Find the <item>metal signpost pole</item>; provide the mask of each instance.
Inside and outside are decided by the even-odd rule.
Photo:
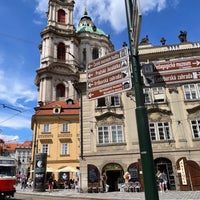
[[[145,199],[148,200],[157,200],[159,199],[157,186],[156,183],[155,173],[154,166],[152,149],[149,131],[148,122],[147,112],[144,103],[144,97],[143,92],[142,81],[140,71],[140,67],[138,55],[138,51],[137,47],[138,43],[141,19],[141,15],[140,14],[137,0],[125,0],[126,12],[127,17],[128,31],[130,46],[130,53],[132,65],[133,77],[133,83],[135,91],[136,105],[136,115],[138,135],[141,159],[142,163],[142,169],[144,181]]]

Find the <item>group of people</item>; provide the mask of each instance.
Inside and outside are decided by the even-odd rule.
[[[163,172],[162,172],[159,170],[158,170],[156,175],[159,186],[159,188],[161,192],[166,191],[168,190],[167,181],[167,175]]]

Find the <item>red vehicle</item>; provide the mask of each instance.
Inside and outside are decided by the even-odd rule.
[[[0,199],[4,198],[13,197],[15,192],[16,192],[16,160],[13,158],[4,156],[0,156]]]

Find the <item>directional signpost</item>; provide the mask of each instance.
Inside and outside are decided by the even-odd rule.
[[[129,57],[128,50],[127,48],[123,48],[123,49],[113,52],[105,56],[95,60],[92,62],[88,64],[87,79],[87,84],[88,98],[91,99],[99,98],[131,89],[132,87],[131,76],[129,64]]]
[[[126,12],[128,29],[128,33],[130,46],[131,59],[133,70],[133,80],[135,93],[136,105],[136,115],[138,135],[140,149],[140,153],[142,164],[142,169],[144,181],[145,199],[148,200],[157,200],[159,199],[157,187],[156,183],[154,166],[152,149],[150,136],[149,132],[147,112],[144,103],[144,98],[142,82],[141,77],[139,60],[138,55],[138,42],[139,38],[141,21],[141,17],[142,17],[140,12],[138,0],[125,0]]]
[[[142,65],[142,70],[145,82],[144,82],[146,86],[156,86],[156,84],[160,84],[164,83],[168,85],[170,84],[174,84],[174,82],[178,83],[182,83],[186,81],[191,82],[199,81],[200,79],[200,72],[199,68],[200,64],[200,57],[195,57],[197,58],[190,58],[179,60],[170,61],[164,62],[154,62]]]

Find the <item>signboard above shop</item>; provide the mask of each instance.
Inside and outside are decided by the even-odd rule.
[[[91,99],[99,98],[117,93],[127,90],[132,89],[131,76],[129,64],[129,55],[128,48],[126,48],[126,47],[122,49],[111,53],[105,56],[100,58],[93,61],[88,64],[87,77],[87,88],[88,98]]]
[[[178,59],[174,60],[165,62],[154,62],[142,64],[142,72],[144,79],[145,84],[146,86],[160,84],[166,83],[164,84],[170,84],[179,83],[187,81],[199,81],[200,79],[200,57],[195,57],[197,58],[192,57],[194,58],[190,58]]]

